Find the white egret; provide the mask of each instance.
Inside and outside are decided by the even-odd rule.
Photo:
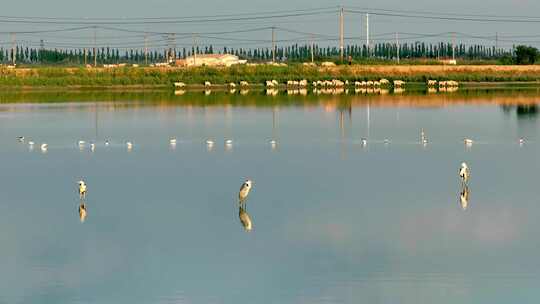
[[[363,147],[367,146],[367,139],[366,138],[362,138],[361,140],[361,144]]]
[[[470,176],[470,170],[468,166],[464,161],[461,165],[459,172],[459,176],[461,179],[463,184],[465,184],[467,183]]]
[[[240,202],[242,202],[246,199],[249,194],[252,187],[252,181],[248,179],[242,185],[239,192],[239,198]]]
[[[82,180],[81,179],[78,183],[79,187],[78,186],[79,190],[80,199],[82,199],[86,197],[87,190],[87,186],[85,182]]]

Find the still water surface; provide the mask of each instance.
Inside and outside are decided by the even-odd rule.
[[[123,95],[84,97],[75,95],[9,96],[0,97],[0,194],[0,303],[538,303],[540,278],[539,130],[540,124],[536,112],[537,93],[494,92],[489,94],[367,97],[277,97],[188,94],[184,96]],[[255,181],[245,209],[252,223],[252,231],[246,232],[239,218],[238,189],[246,177]],[[467,161],[472,171],[466,209],[460,200],[461,187],[457,174],[460,162]],[[79,219],[77,181],[84,178],[89,188],[85,202],[89,213],[83,224]],[[95,151],[77,146],[79,140],[96,143]],[[425,147],[419,143],[422,128],[430,141]],[[470,149],[463,145],[465,136],[476,140]],[[232,147],[225,148],[224,139],[233,139]],[[174,148],[168,142],[173,136],[179,140]],[[205,143],[209,138],[216,143],[210,150]],[[45,154],[40,149],[41,143],[49,144]],[[361,138],[369,139],[366,148],[360,144]],[[126,141],[134,143],[131,152],[125,146]],[[18,143],[16,136],[25,136],[25,143]],[[32,151],[27,143],[30,139],[36,143]],[[523,147],[517,143],[520,137],[526,138]],[[272,138],[278,142],[274,149],[269,143]]]

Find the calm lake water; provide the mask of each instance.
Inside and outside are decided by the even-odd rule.
[[[0,95],[0,245],[0,303],[439,303],[538,303],[540,278],[540,207],[538,182],[540,177],[540,121],[536,113],[540,92],[515,90],[422,95],[418,94],[375,96],[275,96],[190,93],[179,97],[169,93],[16,93]],[[245,209],[253,225],[248,233],[239,219],[238,189],[247,177],[255,182]],[[461,161],[467,161],[472,171],[466,205],[460,200],[461,186],[457,173]],[[83,224],[79,219],[77,183],[82,178],[88,184],[87,216]],[[87,145],[80,150],[77,141],[95,142],[95,152]],[[418,142],[423,128],[429,141],[426,147]],[[465,136],[476,140],[470,149],[462,143]],[[171,137],[178,138],[176,148],[168,144]],[[233,139],[232,147],[225,147],[224,139]],[[211,149],[205,143],[209,138],[216,143]],[[41,143],[49,144],[45,153],[40,150]],[[526,140],[522,147],[517,143],[520,136]],[[367,146],[361,146],[361,138],[368,138]],[[18,142],[16,136],[25,136],[25,143]],[[29,140],[36,142],[33,150],[29,149]],[[134,143],[129,152],[126,141]],[[274,149],[268,141],[277,140]]]

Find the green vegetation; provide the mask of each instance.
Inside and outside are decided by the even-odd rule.
[[[515,54],[515,63],[518,64],[534,64],[539,56],[539,52],[537,48],[530,46],[521,45],[516,47]]]
[[[248,66],[234,66],[230,68],[213,68],[209,67],[189,68],[134,68],[130,67],[110,69],[60,68],[50,68],[14,69],[0,68],[0,87],[8,88],[25,87],[112,87],[127,88],[131,87],[164,88],[172,88],[174,83],[180,81],[189,85],[200,86],[206,81],[219,85],[243,80],[255,84],[262,85],[266,80],[275,79],[281,83],[294,79],[321,80],[337,78],[350,81],[361,80],[371,80],[386,78],[390,80],[399,79],[411,82],[424,82],[428,79],[446,80],[450,79],[462,82],[509,82],[540,81],[540,69],[535,66],[527,67],[491,66],[389,66],[382,65],[372,66],[355,65],[325,68],[297,64],[286,66],[272,66],[268,65]]]

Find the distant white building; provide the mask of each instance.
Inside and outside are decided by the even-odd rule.
[[[240,64],[245,64],[248,60],[240,60],[239,57],[231,54],[198,54],[195,56],[190,56],[184,59],[177,60],[176,63],[177,66],[224,66],[229,67],[233,65]]]

